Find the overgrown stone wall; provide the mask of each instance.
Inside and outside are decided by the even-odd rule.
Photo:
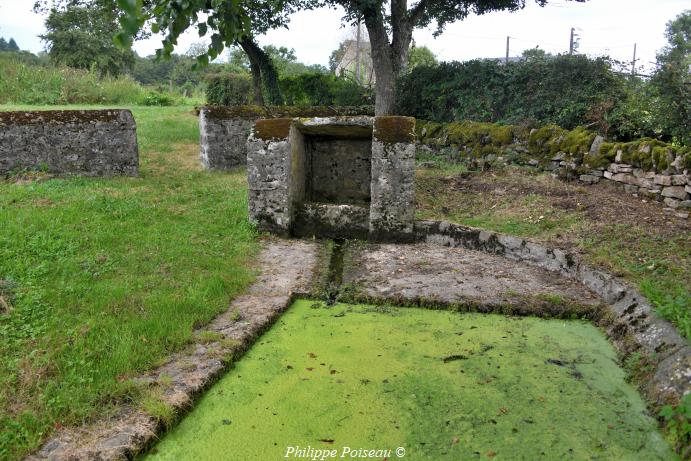
[[[57,174],[75,174],[91,176],[138,175],[138,151],[135,122],[130,110],[88,110],[86,111],[64,111],[0,112],[0,175],[27,170],[40,170]]]
[[[200,123],[200,159],[204,168],[211,169],[227,170],[236,166],[246,164],[247,155],[246,142],[255,121],[261,119],[307,117],[351,116],[358,115],[373,115],[373,109],[369,107],[302,107],[280,106],[209,106],[199,109]]]
[[[442,124],[426,122],[418,122],[417,132],[420,145],[419,153],[422,158],[427,154],[440,155],[451,161],[466,162],[473,167],[484,169],[494,162],[523,164],[553,172],[554,175],[565,179],[577,179],[587,184],[609,181],[621,188],[623,192],[662,202],[668,212],[684,219],[688,218],[691,207],[691,148],[670,145],[657,140],[647,138],[625,143],[609,143],[595,133],[582,128],[566,130],[552,124],[538,129],[471,122]]]
[[[355,116],[351,117],[331,117],[267,119],[257,121],[247,144],[250,218],[260,229],[284,235],[356,238],[368,238],[378,240],[412,240],[413,230],[414,156],[414,119],[406,117],[383,117]]]

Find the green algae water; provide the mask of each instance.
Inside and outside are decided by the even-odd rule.
[[[210,389],[194,409],[146,456],[147,461],[178,460],[382,459],[427,460],[534,460],[589,459],[634,460],[675,459],[635,389],[625,382],[625,374],[617,365],[615,352],[599,330],[586,322],[523,318],[406,308],[337,305],[329,307],[312,301],[297,301],[220,382]]]

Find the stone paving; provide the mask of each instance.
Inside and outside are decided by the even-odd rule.
[[[499,310],[525,314],[571,315],[573,306],[578,306],[582,309],[593,308],[601,303],[600,299],[581,284],[543,268],[533,267],[499,256],[461,248],[450,248],[423,243],[412,245],[383,244],[379,245],[358,245],[345,256],[348,265],[343,277],[343,283],[356,291],[361,299],[375,302],[393,300],[403,304],[439,305],[468,307],[484,311]]]

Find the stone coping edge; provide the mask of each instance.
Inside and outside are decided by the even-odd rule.
[[[691,348],[688,340],[682,337],[671,323],[657,315],[653,306],[639,291],[612,274],[593,268],[582,262],[577,255],[560,249],[553,249],[527,239],[441,221],[416,221],[414,230],[416,240],[451,247],[458,247],[495,254],[564,275],[581,283],[602,298],[610,312],[603,314],[606,333],[623,358],[639,357],[635,374],[641,391],[652,407],[656,409],[666,404],[678,403],[683,396],[691,392]]]
[[[125,123],[134,126],[134,119],[129,109],[105,109],[101,110],[62,110],[30,111],[14,111],[4,112],[0,111],[0,126],[10,126],[44,124],[58,124],[62,125],[117,122]]]

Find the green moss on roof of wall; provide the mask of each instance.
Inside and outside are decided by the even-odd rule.
[[[415,140],[415,118],[399,116],[381,116],[375,117],[374,126],[374,138],[385,143],[412,142]]]
[[[290,127],[293,121],[293,118],[275,118],[271,119],[263,119],[255,121],[254,132],[254,137],[265,140],[280,139],[285,139],[289,137]]]
[[[75,124],[118,121],[123,112],[127,112],[131,118],[130,110],[115,109],[110,110],[64,110],[30,111],[0,112],[0,126],[23,125],[48,124]]]

